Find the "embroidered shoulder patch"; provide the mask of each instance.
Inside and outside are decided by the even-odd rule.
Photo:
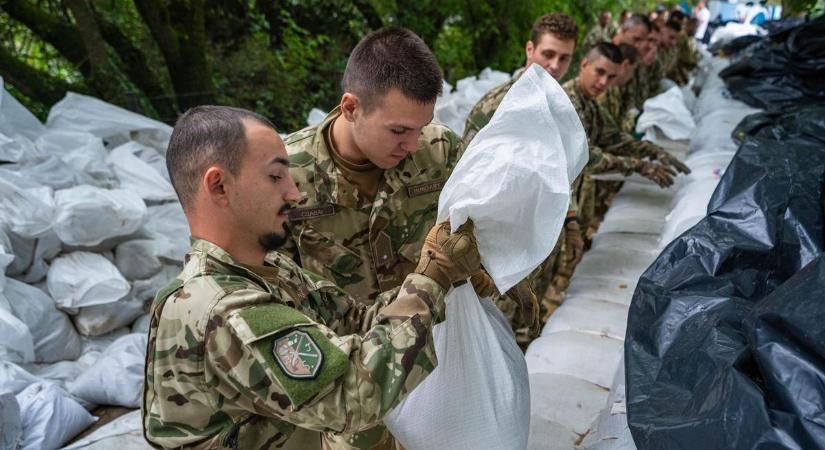
[[[309,333],[299,330],[295,330],[280,338],[273,340],[272,349],[272,353],[275,360],[287,376],[297,379],[314,379],[317,375],[324,361],[323,354]]]
[[[445,180],[438,180],[436,181],[431,181],[409,186],[407,186],[407,193],[410,198],[430,193],[439,191],[445,186],[446,182]]]

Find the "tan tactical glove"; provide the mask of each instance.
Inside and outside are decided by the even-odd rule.
[[[517,306],[517,312],[521,317],[516,322],[519,327],[528,326],[531,332],[531,336],[536,336],[540,331],[541,322],[539,301],[529,282],[524,279],[511,288],[504,296],[514,302]],[[470,279],[470,281],[475,291],[480,298],[495,297],[499,297],[500,295],[492,279],[486,271],[482,269],[474,274]],[[510,326],[515,326],[512,322]]]
[[[430,278],[447,290],[456,282],[463,281],[480,270],[480,259],[474,234],[472,221],[468,220],[456,230],[455,234],[450,234],[450,225],[448,221],[436,225],[430,230],[425,238],[416,272]]]
[[[568,258],[567,263],[573,266],[577,265],[583,256],[584,246],[583,232],[577,218],[568,221],[565,225],[565,239],[566,253]]]
[[[644,161],[639,161],[636,167],[636,172],[644,177],[653,181],[663,188],[667,188],[673,184],[673,178],[677,173],[669,167],[660,165],[656,163]]]
[[[672,155],[666,151],[659,149],[655,155],[654,159],[663,165],[670,166],[679,172],[686,174],[690,174],[691,172],[690,168],[677,158]]]

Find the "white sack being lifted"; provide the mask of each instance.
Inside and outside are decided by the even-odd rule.
[[[454,230],[468,219],[473,219],[482,261],[502,293],[525,277],[549,255],[558,238],[569,203],[570,184],[587,162],[587,146],[584,130],[572,105],[560,86],[539,66],[533,65],[512,87],[488,125],[479,132],[457,165],[439,197],[439,222],[449,218]],[[525,360],[504,317],[489,299],[480,300],[469,283],[449,291],[447,298],[447,321],[434,328],[435,346],[439,364],[432,374],[385,418],[385,425],[407,450],[421,450],[437,448],[515,449],[526,448],[530,423],[529,383]]]
[[[103,256],[94,253],[78,251],[62,255],[53,260],[47,276],[47,286],[50,293],[59,307],[65,309],[71,309],[88,306],[115,302],[128,294],[130,290],[130,286],[112,263]]]
[[[94,246],[109,238],[128,235],[138,230],[143,224],[147,210],[146,206],[142,199],[132,191],[124,189],[107,190],[87,185],[82,185],[55,192],[55,199],[57,214],[54,230],[63,243],[74,246]]]
[[[668,138],[672,140],[685,140],[691,137],[696,125],[686,106],[682,90],[677,85],[661,94],[644,101],[643,112],[636,125],[636,132],[645,133],[655,128],[659,130]]]

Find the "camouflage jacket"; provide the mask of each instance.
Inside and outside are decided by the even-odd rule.
[[[465,123],[463,139],[465,149],[475,136],[483,127],[487,125],[509,90],[512,86],[521,76],[524,72],[526,68],[521,68],[514,73],[510,80],[494,88],[485,94],[474,106],[469,113]]]
[[[586,168],[591,174],[613,172],[621,172],[627,175],[633,173],[638,165],[639,159],[656,154],[659,148],[650,143],[636,140],[628,134],[621,131],[611,116],[597,100],[589,97],[582,91],[577,78],[567,82],[562,86],[577,111],[588,138],[590,159]]]
[[[291,134],[285,141],[290,161],[290,172],[303,196],[299,205],[290,212],[290,242],[281,250],[307,270],[323,275],[363,302],[371,304],[380,292],[397,287],[416,266],[425,235],[435,223],[439,194],[460,156],[462,146],[459,137],[444,125],[433,123],[424,128],[418,142],[418,151],[404,159],[397,167],[383,171],[383,180],[373,202],[365,201],[332,161],[323,133],[341,113],[335,108],[321,124]]]
[[[386,413],[435,368],[436,360],[431,338],[431,326],[444,319],[444,292],[436,282],[416,273],[408,276],[394,301],[383,295],[371,308],[356,302],[332,283],[302,270],[288,258],[275,255],[272,266],[249,267],[239,264],[231,255],[209,241],[194,239],[180,275],[157,295],[152,306],[143,397],[143,434],[148,441],[162,447],[254,449],[282,448],[294,436],[315,430],[315,437],[351,435],[377,426]]]
[[[671,79],[680,85],[685,85],[689,80],[689,74],[698,65],[698,52],[696,47],[696,43],[694,39],[683,34],[680,34],[675,47],[675,64],[666,74],[667,78]]]
[[[585,52],[600,42],[611,42],[617,32],[617,28],[613,23],[609,23],[604,27],[597,23],[595,23],[587,34],[583,42],[583,48]]]
[[[627,90],[623,89],[619,86],[615,86],[610,88],[603,94],[596,99],[608,112],[623,132],[632,134],[635,130],[635,126],[639,113],[633,104],[632,97]]]

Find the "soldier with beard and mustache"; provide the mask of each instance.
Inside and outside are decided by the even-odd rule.
[[[285,449],[340,449],[385,448],[393,442],[380,420],[432,371],[436,365],[431,328],[445,319],[444,293],[454,284],[482,271],[470,221],[452,235],[446,222],[432,227],[425,237],[418,262],[393,295],[379,295],[370,306],[353,299],[335,284],[296,265],[291,259],[272,252],[285,242],[290,208],[302,198],[290,172],[285,146],[269,120],[252,112],[230,107],[200,106],[183,113],[174,128],[167,152],[167,167],[190,226],[192,243],[179,276],[158,292],[151,309],[142,411],[144,436],[152,444],[166,448]]]

